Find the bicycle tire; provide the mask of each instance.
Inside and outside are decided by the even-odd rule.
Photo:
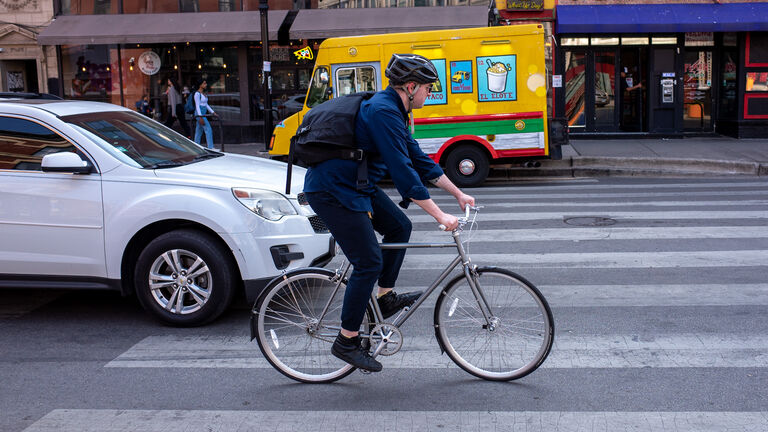
[[[435,308],[434,319],[436,335],[442,349],[460,368],[473,375],[491,381],[508,381],[522,378],[537,369],[544,361],[550,352],[554,339],[554,319],[548,303],[536,287],[516,273],[500,268],[481,268],[477,270],[477,283],[492,310],[495,328],[488,326],[480,307],[464,275],[452,279],[440,295]]]
[[[309,326],[316,322],[324,307],[335,285],[333,271],[316,268],[307,268],[292,271],[271,281],[258,299],[252,312],[256,319],[255,335],[260,349],[267,361],[282,374],[297,381],[307,383],[330,383],[345,377],[352,373],[356,368],[334,357],[330,351],[341,325],[340,315],[347,281],[342,282],[323,320],[323,326],[312,333]],[[366,328],[372,320],[372,311],[368,307],[361,328]]]

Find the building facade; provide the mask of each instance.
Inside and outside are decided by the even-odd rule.
[[[44,31],[38,41],[45,47],[51,46],[58,54],[57,85],[47,89],[68,98],[101,101],[133,108],[145,95],[149,97],[155,118],[162,121],[168,116],[166,89],[168,78],[173,78],[190,92],[202,78],[208,82],[209,103],[220,117],[220,123],[214,126],[225,143],[262,141],[264,125],[264,85],[260,14],[255,0],[56,0],[58,14],[55,20]],[[313,56],[324,38],[336,36],[477,26],[487,25],[487,6],[366,9],[319,9],[317,1],[269,0],[268,24],[272,106],[279,120],[301,109],[314,63]]]
[[[763,2],[703,1],[680,1],[560,0],[556,9],[557,46],[553,81],[556,116],[567,118],[572,136],[682,136],[692,134],[722,134],[738,137],[768,137],[768,4]]]
[[[0,91],[35,92],[44,91],[49,87],[48,79],[55,79],[57,70],[55,48],[39,46],[37,39],[39,32],[49,24],[53,15],[53,5],[50,1],[32,0],[1,0],[0,5]]]

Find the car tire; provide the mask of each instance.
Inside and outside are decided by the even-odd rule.
[[[481,184],[487,179],[490,165],[488,157],[484,151],[473,145],[466,145],[461,145],[450,152],[445,160],[445,173],[454,184],[459,187],[473,187]]]
[[[139,256],[134,269],[134,278],[137,297],[142,306],[156,318],[168,324],[176,326],[198,326],[209,322],[221,315],[231,302],[236,285],[236,270],[227,249],[215,238],[203,232],[192,230],[176,230],[158,236],[145,247]]]

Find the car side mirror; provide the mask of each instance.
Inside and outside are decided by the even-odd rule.
[[[93,165],[89,162],[81,158],[78,154],[71,152],[58,152],[43,156],[41,164],[42,171],[47,172],[59,172],[83,174],[90,174],[93,170]]]

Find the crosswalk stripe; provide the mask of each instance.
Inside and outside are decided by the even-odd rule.
[[[425,432],[482,431],[503,431],[517,432],[537,430],[542,431],[574,432],[578,431],[607,432],[635,430],[677,432],[755,431],[768,429],[768,411],[756,412],[708,411],[615,412],[607,411],[434,411],[334,411],[328,410],[306,411],[180,410],[59,409],[50,412],[26,429],[25,432],[89,432],[122,431],[165,432],[171,430],[261,431],[284,432],[307,430],[322,432],[353,432],[363,427],[371,431],[412,431]]]
[[[475,198],[477,203],[511,200],[529,199],[540,200],[563,199],[594,199],[617,198],[640,198],[673,197],[687,198],[701,196],[720,197],[731,198],[737,196],[749,196],[753,198],[768,195],[768,189],[740,191],[742,190],[707,191],[652,192],[636,192],[576,193],[524,193],[486,194],[482,193],[478,194],[470,194]],[[430,194],[433,200],[438,201],[456,201],[453,197],[443,192],[434,191],[430,190]],[[398,202],[401,200],[401,196],[394,194],[389,194],[393,201]]]
[[[768,335],[737,335],[697,333],[666,336],[642,337],[635,335],[580,336],[567,334],[558,334],[550,354],[541,368],[636,368],[653,367],[662,368],[765,367],[768,360]],[[104,367],[141,368],[272,368],[263,357],[255,341],[250,343],[248,336],[187,336],[160,335],[147,337],[110,362]],[[386,367],[412,369],[451,368],[456,367],[448,357],[440,354],[438,344],[433,335],[410,335],[405,331],[403,348],[399,353],[381,360]]]
[[[497,221],[559,220],[575,217],[608,217],[613,219],[634,220],[700,220],[723,219],[768,219],[768,210],[756,211],[662,211],[628,212],[624,211],[600,212],[593,211],[589,212],[582,211],[564,212],[532,212],[484,213],[478,216],[478,221]],[[412,222],[434,222],[435,218],[426,214],[413,214],[408,216]]]
[[[742,201],[633,201],[611,202],[564,202],[560,201],[556,202],[493,202],[484,204],[485,211],[504,208],[539,207],[629,207],[689,207],[730,206],[753,206],[768,205],[768,200],[744,200]]]
[[[726,250],[723,251],[643,252],[555,253],[533,254],[471,254],[472,263],[483,266],[499,266],[505,268],[626,268],[663,268],[686,267],[731,267],[768,266],[768,250]],[[449,263],[453,254],[430,254],[410,255],[403,265],[403,269],[442,269]]]
[[[690,188],[694,189],[699,188],[716,188],[720,189],[727,188],[768,187],[768,181],[755,181],[753,182],[695,182],[673,183],[649,183],[611,184],[600,184],[579,182],[578,184],[566,183],[538,185],[519,184],[515,184],[503,186],[484,186],[474,190],[479,190],[491,192],[495,191],[524,190],[544,190],[575,189],[588,189],[592,190],[607,189],[669,189],[682,188],[686,189]]]
[[[558,240],[565,241],[588,240],[624,240],[657,239],[661,240],[676,239],[691,239],[768,238],[768,226],[725,226],[703,227],[622,227],[610,226],[605,227],[581,228],[577,227],[565,228],[515,229],[487,229],[473,230],[470,237],[473,242],[509,242],[532,241],[551,241]],[[414,230],[411,236],[411,242],[434,242],[439,235],[435,230]]]
[[[761,306],[768,305],[768,283],[750,284],[611,284],[607,285],[593,284],[571,285],[536,284],[537,288],[541,291],[552,308],[569,307],[650,307],[713,306]],[[421,312],[425,311],[431,316],[437,297],[446,284],[443,284],[431,294],[419,308]],[[397,285],[397,292],[425,291],[426,286],[404,285]]]

